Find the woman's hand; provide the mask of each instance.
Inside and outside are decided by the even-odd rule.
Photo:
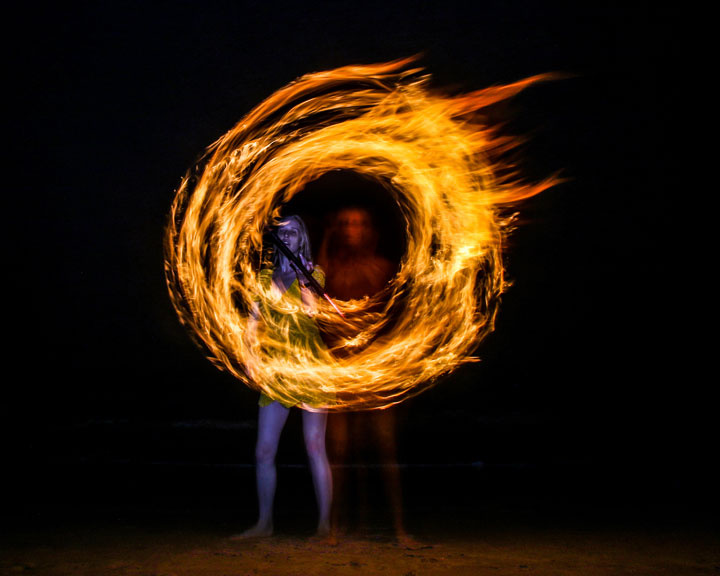
[[[311,283],[304,273],[294,267],[295,269],[297,279],[299,284],[301,288],[307,288]],[[298,257],[300,261],[308,272],[312,273],[314,269],[314,264],[309,260],[304,257],[301,253]]]
[[[312,273],[314,269],[314,265],[311,261],[307,259],[301,254],[299,254],[299,259],[308,272]]]

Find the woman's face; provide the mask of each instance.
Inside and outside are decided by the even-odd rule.
[[[282,223],[278,231],[278,236],[283,242],[294,254],[298,254],[300,247],[300,229],[296,222],[291,221],[287,221]]]

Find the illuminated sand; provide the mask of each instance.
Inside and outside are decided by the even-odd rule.
[[[194,576],[335,575],[380,574],[390,576],[475,575],[482,574],[562,576],[575,575],[711,575],[720,570],[720,535],[710,499],[684,491],[671,494],[662,488],[655,492],[643,482],[614,484],[598,470],[580,471],[554,469],[549,475],[528,469],[406,468],[406,526],[415,543],[410,548],[397,544],[378,486],[369,484],[367,521],[340,534],[336,546],[312,539],[316,513],[306,468],[281,467],[283,481],[276,517],[276,535],[270,539],[239,541],[232,538],[254,519],[251,470],[165,468],[153,467],[130,470],[115,467],[102,474],[89,468],[63,474],[67,484],[47,484],[45,502],[39,491],[33,511],[6,516],[0,536],[0,574],[63,576]]]
[[[407,576],[502,574],[507,575],[654,575],[717,574],[720,564],[717,540],[710,535],[675,530],[558,528],[528,528],[507,526],[472,534],[443,535],[440,530],[425,534],[418,550],[398,547],[387,535],[378,534],[341,540],[335,547],[296,536],[284,535],[260,541],[236,542],[228,540],[220,530],[204,529],[153,528],[116,524],[102,527],[87,527],[49,534],[15,534],[0,547],[0,574],[70,575],[77,576],[115,575],[178,576],[342,575],[375,574]]]

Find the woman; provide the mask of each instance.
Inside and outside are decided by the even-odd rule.
[[[277,475],[275,460],[280,437],[292,405],[281,403],[261,394],[259,406],[258,434],[256,448],[256,477],[259,506],[259,516],[256,524],[240,536],[245,537],[271,536],[273,532],[273,508]],[[303,433],[319,510],[318,536],[328,536],[330,532],[330,516],[332,496],[332,478],[325,447],[327,413],[302,409]],[[261,271],[260,280],[266,287],[278,290],[284,298],[300,302],[310,310],[315,306],[315,298],[307,284],[307,280],[281,252],[276,250],[273,268]],[[312,265],[309,237],[304,222],[297,216],[289,216],[281,220],[277,235],[300,260],[320,284],[324,285],[324,275],[321,269]],[[326,352],[316,324],[308,316],[291,319],[287,316],[288,339],[293,346],[299,346],[315,355]],[[252,324],[263,318],[270,329],[282,325],[283,319],[281,313],[265,304],[262,310],[258,307],[254,311]]]

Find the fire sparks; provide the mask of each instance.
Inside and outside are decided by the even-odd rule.
[[[497,165],[496,153],[512,148],[515,142],[501,137],[478,116],[478,110],[509,97],[547,76],[538,76],[507,85],[452,97],[432,92],[420,69],[409,69],[412,59],[375,65],[347,67],[306,75],[272,95],[211,146],[195,173],[185,176],[174,200],[165,240],[166,276],[173,304],[182,322],[216,364],[269,397],[289,403],[306,403],[308,398],[325,398],[306,407],[312,409],[351,410],[387,407],[420,392],[464,362],[472,361],[477,345],[492,329],[503,289],[502,239],[509,221],[499,216],[499,206],[533,196],[556,182],[553,178],[531,185],[497,175],[507,167]],[[383,185],[403,216],[408,243],[396,274],[381,294],[357,300],[336,302],[345,318],[320,298],[313,318],[337,344],[325,354],[313,355],[299,348],[281,356],[270,352],[280,344],[250,318],[254,304],[281,306],[283,314],[299,319],[305,313],[300,306],[289,305],[259,281],[264,230],[281,216],[283,206],[309,183],[332,170],[352,170]]]

